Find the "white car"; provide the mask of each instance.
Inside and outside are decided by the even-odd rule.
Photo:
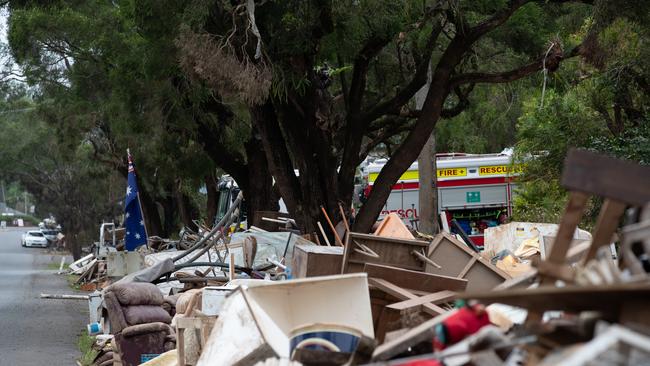
[[[44,234],[40,231],[28,231],[25,235],[23,240],[24,246],[29,247],[33,247],[35,246],[44,248],[48,246],[48,241]]]
[[[53,242],[57,240],[57,236],[59,232],[60,231],[48,229],[42,229],[41,231],[49,242]]]

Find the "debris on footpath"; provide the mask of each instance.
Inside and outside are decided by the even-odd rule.
[[[650,193],[646,186],[650,179],[650,168],[575,149],[566,158],[562,184],[569,192],[569,202],[559,224],[514,222],[486,230],[483,250],[479,252],[461,236],[445,231],[430,237],[410,230],[396,215],[388,215],[373,233],[352,232],[346,222],[337,226],[328,218],[318,229],[324,234],[329,226],[329,242],[316,243],[311,235],[297,232],[291,218],[268,217],[266,221],[279,227],[273,232],[258,228],[229,230],[238,220],[241,193],[221,221],[212,228],[185,235],[178,241],[150,237],[156,244],[124,252],[118,228],[104,224],[91,254],[70,265],[70,272],[80,274],[80,283],[91,284],[94,292],[87,296],[90,310],[89,333],[98,335],[96,365],[389,365],[588,365],[597,363],[635,365],[650,359],[650,264]],[[595,229],[590,232],[577,228],[591,195],[604,200]],[[606,177],[620,176],[616,183]],[[624,181],[627,189],[616,189]]]

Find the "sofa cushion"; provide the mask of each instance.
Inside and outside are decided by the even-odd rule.
[[[123,307],[124,317],[128,325],[132,325],[159,322],[168,324],[171,323],[171,317],[168,312],[164,310],[161,306],[145,305],[136,305],[132,306]]]
[[[158,287],[150,283],[129,283],[125,284],[115,284],[106,289],[107,292],[113,292],[121,305],[162,305],[164,301],[164,298]]]

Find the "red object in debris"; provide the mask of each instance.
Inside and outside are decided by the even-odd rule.
[[[483,305],[478,304],[471,307],[465,306],[459,309],[438,326],[442,328],[436,331],[436,336],[433,341],[434,348],[440,350],[445,348],[450,345],[454,344],[475,333],[483,327],[490,324],[489,317]]]
[[[443,366],[443,365],[440,361],[436,360],[415,360],[417,361],[413,361],[397,365],[398,366]]]

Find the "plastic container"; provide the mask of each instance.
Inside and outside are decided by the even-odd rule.
[[[87,330],[89,335],[97,335],[101,333],[102,333],[103,329],[102,325],[99,323],[95,322],[87,325]]]

